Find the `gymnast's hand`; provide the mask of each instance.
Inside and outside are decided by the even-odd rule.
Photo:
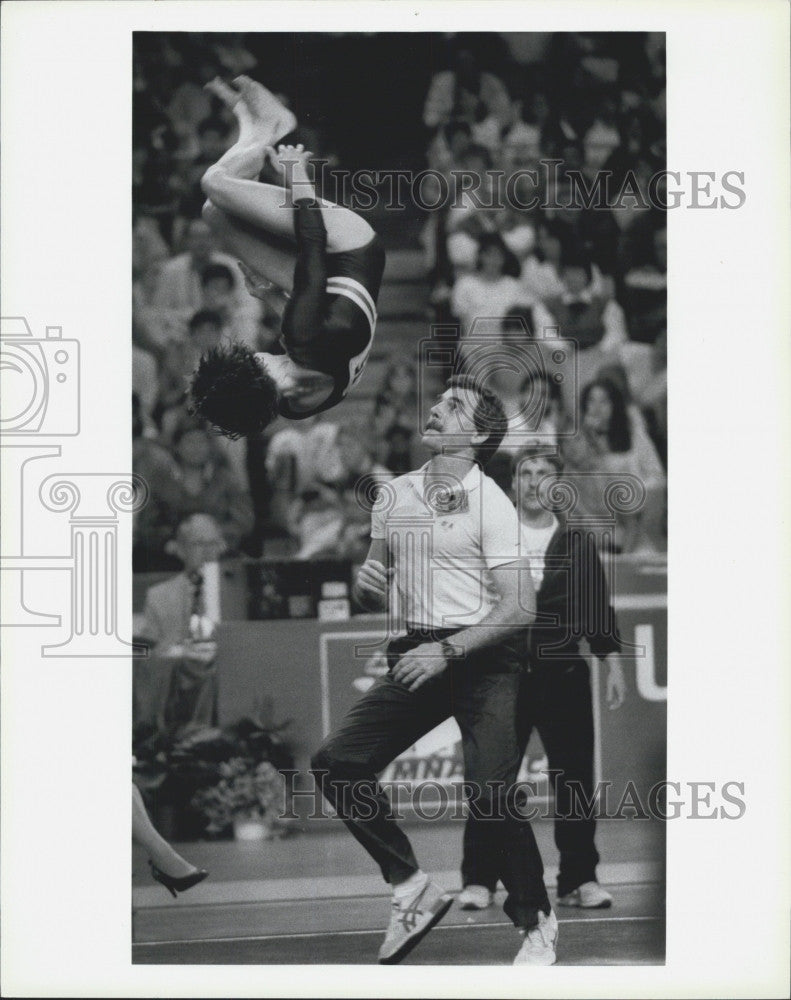
[[[280,144],[276,150],[270,146],[265,148],[264,154],[272,166],[283,178],[287,185],[294,182],[308,179],[307,169],[313,156],[313,152],[305,149],[304,144],[292,145]]]
[[[447,666],[445,652],[440,643],[425,643],[405,653],[397,663],[393,670],[392,678],[402,683],[412,692],[420,687],[427,681],[443,672]]]

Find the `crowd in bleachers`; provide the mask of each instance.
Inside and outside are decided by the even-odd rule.
[[[627,523],[619,544],[626,550],[663,547],[666,449],[666,237],[664,212],[655,207],[584,208],[574,204],[569,169],[590,180],[606,169],[616,192],[631,172],[644,195],[650,177],[664,166],[664,48],[661,34],[504,36],[497,59],[483,64],[461,35],[449,41],[447,66],[426,73],[423,121],[414,120],[414,133],[428,166],[457,186],[460,170],[480,177],[479,190],[423,214],[421,238],[433,321],[459,321],[461,354],[476,317],[498,318],[509,351],[529,350],[527,342],[559,335],[578,342],[580,379],[570,399],[548,376],[516,377],[506,364],[498,387],[516,421],[527,400],[540,400],[540,434],[561,443],[570,470],[633,473],[645,482],[649,497],[640,515]],[[365,553],[368,517],[358,501],[371,482],[412,469],[419,454],[416,356],[394,350],[387,370],[377,378],[364,419],[337,410],[297,423],[278,420],[260,438],[235,443],[214,435],[188,415],[185,403],[186,380],[202,351],[228,337],[265,351],[278,337],[278,308],[248,295],[236,261],[220,251],[201,216],[200,176],[234,140],[235,120],[202,85],[216,75],[259,74],[271,85],[249,36],[150,35],[136,40],[134,72],[133,386],[134,470],[149,482],[151,500],[135,519],[135,569],[175,569],[164,547],[181,520],[198,511],[213,516],[230,552],[259,556],[275,541],[279,552],[303,558],[332,554],[357,560]],[[541,160],[560,160],[549,181],[520,195],[555,207],[486,206],[495,173],[537,168]],[[332,151],[316,129],[309,146],[319,157]],[[515,425],[503,445],[503,455],[515,450],[521,438]],[[576,408],[581,429],[571,438],[567,433]]]
[[[499,328],[507,362],[493,380],[513,418],[503,451],[515,451],[531,429],[562,446],[567,472],[635,476],[647,491],[641,511],[621,517],[618,549],[629,552],[653,550],[664,547],[666,431],[666,218],[651,178],[665,168],[664,38],[660,35],[628,36],[563,34],[544,39],[542,51],[528,63],[504,60],[501,73],[484,69],[462,39],[456,44],[452,64],[431,79],[422,116],[431,133],[428,165],[444,175],[453,197],[427,219],[423,236],[436,318],[460,323],[460,353],[472,352],[479,330],[486,337]],[[544,373],[520,373],[518,358],[539,350],[545,361],[560,345],[558,337],[577,342],[578,378],[565,380],[561,392]],[[606,514],[600,478],[580,475],[585,513]],[[469,172],[484,179],[477,189],[461,178]],[[595,185],[607,178],[600,204]]]

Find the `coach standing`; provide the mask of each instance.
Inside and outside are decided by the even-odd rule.
[[[388,643],[389,672],[355,705],[313,758],[312,768],[323,792],[350,830],[378,864],[393,889],[391,921],[378,958],[385,965],[400,961],[445,913],[453,901],[419,867],[409,841],[391,815],[391,806],[376,777],[394,758],[451,715],[460,727],[470,810],[482,818],[480,829],[486,852],[509,893],[504,909],[525,938],[514,964],[551,965],[555,960],[557,922],[544,887],[542,862],[531,826],[507,802],[508,791],[514,786],[521,757],[516,729],[520,634],[533,617],[535,599],[529,575],[520,561],[517,514],[507,497],[479,467],[497,450],[508,425],[500,399],[465,377],[455,377],[433,406],[422,439],[433,455],[423,468],[380,487],[384,501],[372,515],[372,547],[355,583],[359,598],[383,608],[388,596],[407,632]]]
[[[625,682],[619,654],[621,648],[607,582],[592,536],[584,528],[571,526],[551,510],[551,488],[563,466],[553,449],[526,448],[516,457],[513,486],[521,528],[522,556],[528,556],[537,597],[537,620],[525,631],[525,669],[520,682],[517,725],[521,754],[525,751],[532,729],[536,727],[546,750],[555,794],[555,841],[561,857],[557,888],[559,905],[593,908],[610,907],[613,898],[597,882],[596,869],[599,857],[594,841],[596,819],[586,814],[579,793],[592,802],[594,729],[588,662],[579,654],[579,638],[585,636],[592,652],[607,665],[606,692],[610,708],[619,708],[625,696]],[[463,909],[484,909],[491,904],[497,883],[496,859],[491,857],[480,823],[471,816],[465,830],[462,880],[464,887],[459,899]]]

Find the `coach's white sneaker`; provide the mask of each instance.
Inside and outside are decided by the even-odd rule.
[[[587,908],[609,908],[613,902],[612,895],[595,881],[589,881],[581,885],[570,893],[563,896],[558,896],[558,905],[565,906]]]
[[[539,910],[538,917],[539,921],[538,925],[525,933],[525,939],[520,950],[514,960],[513,965],[552,966],[556,961],[556,947],[558,936],[558,921],[552,909],[548,916]]]
[[[417,886],[413,892],[403,898],[394,893],[390,923],[383,943],[380,949],[378,958],[379,964],[395,964],[401,961],[445,914],[452,904],[452,896],[445,893],[426,876],[425,881]]]
[[[458,901],[461,909],[466,910],[482,910],[491,906],[493,901],[493,893],[484,886],[471,884],[463,888],[458,897]]]

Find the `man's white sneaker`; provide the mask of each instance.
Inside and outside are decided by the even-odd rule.
[[[452,904],[453,897],[445,893],[428,878],[424,885],[405,899],[393,898],[391,920],[383,943],[380,949],[378,960],[380,964],[395,964],[401,961],[445,914]]]
[[[482,910],[491,906],[493,901],[493,893],[484,886],[478,885],[468,885],[459,893],[458,900],[461,909],[466,910]]]
[[[550,966],[556,963],[556,947],[558,936],[558,921],[552,909],[548,916],[539,910],[538,917],[539,921],[538,925],[525,933],[525,939],[512,964],[516,965]]]
[[[558,905],[565,906],[587,908],[609,908],[613,901],[612,895],[595,881],[589,881],[581,885],[570,893],[563,896],[558,896]]]

